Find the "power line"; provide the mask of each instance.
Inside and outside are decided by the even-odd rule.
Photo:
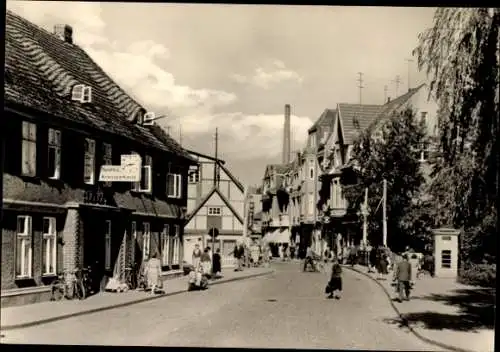
[[[358,87],[359,89],[359,103],[361,106],[362,102],[362,89],[364,88],[363,83],[363,74],[362,72],[358,72],[359,78],[357,80],[359,83]]]

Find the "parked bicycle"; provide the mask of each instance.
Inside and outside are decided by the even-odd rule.
[[[70,299],[78,298],[79,299],[84,299],[86,295],[85,288],[82,279],[77,275],[80,270],[75,270],[71,271],[64,271],[62,275],[59,275],[57,279],[51,284],[51,301],[59,301],[63,298]]]

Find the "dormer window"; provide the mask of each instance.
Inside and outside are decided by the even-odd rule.
[[[90,103],[92,100],[92,87],[81,84],[78,84],[73,87],[72,92],[72,100],[74,101],[78,101],[82,103]]]
[[[156,119],[155,113],[153,112],[148,112],[144,114],[143,118],[142,125],[146,126],[150,126],[154,124],[154,120]]]

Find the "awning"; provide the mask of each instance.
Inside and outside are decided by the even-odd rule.
[[[273,238],[273,242],[278,243],[284,243],[289,244],[290,242],[290,231],[287,229],[282,229],[284,230],[279,230],[276,232],[272,234],[274,234]]]

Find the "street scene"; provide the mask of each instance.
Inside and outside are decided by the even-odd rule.
[[[5,37],[4,109],[1,161],[1,344],[338,349],[480,352],[494,351],[496,296],[496,246],[499,179],[500,11],[496,8],[427,8],[178,4],[23,1],[7,1]]]

